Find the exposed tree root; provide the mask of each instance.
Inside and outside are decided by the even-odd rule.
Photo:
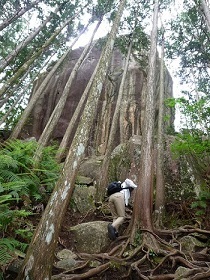
[[[179,228],[175,230],[163,230],[155,229],[155,233],[159,236],[165,237],[169,237],[170,238],[175,236],[184,235],[192,233],[195,233],[206,234],[210,236],[210,231],[199,229],[201,228],[197,228],[187,225],[184,226]]]
[[[78,255],[85,264],[79,268],[74,268],[74,271],[70,271],[56,275],[53,279],[69,280],[78,279],[88,279],[95,276],[98,279],[132,279],[155,280],[170,280],[175,278],[177,274],[176,269],[183,267],[182,278],[188,280],[210,279],[210,259],[208,247],[200,249],[198,252],[190,252],[182,251],[182,247],[180,244],[179,249],[173,247],[174,240],[178,243],[176,239],[179,235],[188,235],[196,232],[206,236],[206,240],[210,235],[210,231],[189,227],[185,227],[170,231],[159,231],[151,232],[147,229],[142,230],[142,238],[139,246],[132,244],[128,237],[123,236],[111,244],[112,248],[109,252],[97,254],[89,254],[83,253]],[[98,260],[101,264],[94,268],[90,268],[89,265],[91,260]],[[166,242],[162,237],[166,237]],[[77,270],[81,274],[76,274]]]
[[[90,269],[86,272],[79,274],[73,274],[69,275],[61,274],[57,276],[54,278],[52,279],[69,280],[76,280],[87,279],[100,273],[105,271],[109,268],[110,264],[108,263],[101,265],[95,268]]]

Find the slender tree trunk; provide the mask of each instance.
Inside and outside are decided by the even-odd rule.
[[[61,97],[60,98],[47,123],[39,139],[38,144],[39,144],[35,153],[34,158],[35,163],[37,163],[41,157],[43,147],[46,146],[53,132],[53,131],[57,124],[61,115],[70,91],[73,82],[75,78],[79,68],[87,56],[88,53],[95,35],[101,23],[102,19],[100,19],[96,26],[88,44],[84,49],[80,57],[75,65],[67,82]]]
[[[10,107],[5,114],[0,120],[0,126],[5,123],[6,120],[12,111],[16,106],[19,102],[20,103],[25,94],[25,92],[23,92],[20,94],[19,95],[12,106],[10,106]]]
[[[128,69],[129,63],[132,47],[132,37],[129,46],[125,64],[122,79],[120,85],[119,91],[114,113],[112,120],[109,136],[105,155],[101,169],[101,174],[98,188],[97,189],[97,193],[96,197],[97,201],[101,201],[104,196],[104,192],[106,185],[107,187],[108,179],[108,170],[111,154],[113,150],[114,146],[114,140],[118,125],[121,106],[121,104],[124,88],[125,82]]]
[[[87,86],[86,86],[85,90],[82,95],[75,111],[74,112],[72,117],[66,130],[62,140],[61,142],[57,153],[56,156],[57,161],[60,162],[64,154],[68,144],[70,136],[72,135],[73,127],[74,129],[75,123],[79,123],[79,116],[81,116],[81,112],[87,98],[95,76],[98,70],[98,65],[99,65],[98,63],[89,81]]]
[[[23,88],[25,89],[23,90],[22,87],[21,82],[25,80],[26,79],[28,74],[30,73],[31,69],[29,68],[25,74],[21,78],[20,83],[13,87],[12,89],[5,98],[0,99],[0,108],[5,104],[6,104],[10,97],[10,96],[14,96],[16,91],[20,90],[20,91],[29,89],[30,86],[29,85],[33,84],[34,80],[36,79],[40,72],[36,72],[30,80],[29,84]],[[48,64],[52,57],[55,53],[52,53],[51,55],[42,67],[39,71],[43,70]]]
[[[55,11],[54,12],[50,14],[50,16],[46,18],[46,19],[42,24],[42,25],[38,27],[35,31],[26,38],[26,40],[25,40],[19,44],[17,48],[11,52],[8,56],[0,61],[0,71],[3,71],[6,66],[18,55],[20,51],[30,43],[42,29],[43,29],[53,16],[53,14],[57,14],[58,10],[59,12],[60,7],[57,7]]]
[[[6,113],[2,118],[1,120],[0,118],[0,127],[3,123],[4,124],[5,121],[15,107],[18,103],[21,103],[22,98],[23,98],[26,93],[26,92],[30,86],[28,83],[24,88],[21,88],[22,93],[20,94],[19,95],[16,99],[13,105],[8,109]],[[34,82],[34,81],[37,77],[39,74],[40,73],[35,73],[37,74],[33,75],[32,79],[30,80],[30,84]],[[44,69],[45,67],[45,65],[46,67],[49,61],[50,61],[51,57],[50,57],[43,67]],[[9,95],[6,99],[8,100],[9,99]],[[29,73],[26,73],[26,77],[27,75]],[[18,87],[20,85],[17,85],[17,89]],[[1,104],[0,107],[2,106]],[[12,96],[12,93],[11,94]],[[6,104],[6,101],[5,102]]]
[[[39,50],[34,53],[30,59],[21,66],[15,74],[16,75],[12,76],[9,80],[5,82],[4,86],[0,89],[0,96],[1,96],[6,93],[6,92],[17,80],[21,75],[27,71],[27,70],[42,53],[51,45],[56,37],[71,20],[76,17],[77,13],[74,17],[71,18],[66,21],[62,26],[63,27],[58,28],[52,35],[44,44]],[[83,32],[86,30],[82,29],[84,30]],[[80,34],[81,36],[81,33]],[[78,40],[78,37],[77,38]]]
[[[149,59],[149,68],[147,84],[146,105],[144,118],[144,122],[142,130],[141,162],[141,166],[138,181],[138,187],[136,193],[134,204],[134,209],[132,219],[132,230],[131,235],[133,239],[137,230],[140,226],[140,224],[143,229],[147,229],[153,232],[152,215],[152,204],[153,182],[153,145],[154,123],[155,109],[154,105],[155,93],[154,89],[155,83],[156,56],[157,50],[157,42],[158,20],[158,0],[156,0],[154,6],[153,26],[152,30],[151,39],[151,45]]]
[[[103,85],[105,80],[110,58],[112,53],[117,32],[126,0],[122,0],[120,4],[110,33],[104,50],[98,63],[98,69],[91,87],[89,96],[73,141],[65,162],[61,176],[57,183],[42,217],[41,221],[37,227],[27,252],[24,262],[17,279],[22,280],[31,279],[35,280],[46,279],[51,279],[51,271],[54,258],[54,252],[56,248],[60,228],[74,188],[75,178],[80,164],[85,155],[85,150],[88,142],[90,130],[93,122],[96,109],[99,100]]]
[[[14,93],[15,92],[17,91],[20,86],[20,84],[16,84],[11,91],[9,91],[5,97],[3,96],[0,100],[0,109],[4,104],[8,103],[7,102]],[[30,73],[30,68],[29,68],[22,77],[21,80],[22,81],[24,81],[29,73]]]
[[[12,23],[19,18],[28,11],[32,8],[37,4],[43,0],[37,0],[33,2],[32,3],[27,5],[26,7],[21,9],[18,11],[11,17],[5,21],[0,24],[0,31],[1,31]]]
[[[160,81],[159,102],[159,108],[158,121],[157,142],[157,146],[156,177],[156,195],[155,206],[156,222],[156,226],[159,227],[162,225],[163,215],[164,217],[165,201],[165,194],[164,173],[163,159],[164,147],[163,127],[164,107],[164,38],[163,36],[162,42],[161,55],[160,76]]]
[[[87,25],[81,32],[78,36],[74,41],[67,51],[63,55],[51,70],[45,78],[37,90],[33,95],[30,100],[20,119],[17,124],[13,130],[12,134],[11,134],[10,138],[17,138],[23,127],[25,123],[33,108],[41,94],[44,95],[45,93],[45,89],[48,84],[60,65],[61,65],[66,58],[70,53],[74,44],[75,44],[80,37],[85,31],[87,29]]]
[[[203,12],[204,13],[207,24],[207,28],[210,33],[210,10],[206,2],[206,0],[201,0],[201,5]]]

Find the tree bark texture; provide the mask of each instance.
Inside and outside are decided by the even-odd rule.
[[[6,93],[7,90],[16,82],[18,78],[22,76],[34,62],[53,42],[56,37],[63,29],[68,23],[72,21],[73,18],[77,16],[75,14],[74,17],[72,17],[65,22],[61,27],[57,29],[47,41],[43,44],[41,48],[32,55],[31,58],[20,67],[13,77],[12,77],[7,81],[6,81],[4,86],[0,89],[0,96],[1,96]],[[78,38],[77,36],[76,41]],[[14,138],[16,138],[15,136]],[[81,33],[80,34],[81,36]]]
[[[21,9],[15,14],[11,17],[5,21],[3,21],[0,25],[0,31],[1,31],[8,26],[17,19],[19,18],[28,11],[32,8],[37,4],[43,0],[37,0],[33,2],[32,3],[27,5],[26,7]]]
[[[76,122],[78,122],[80,118],[81,112],[83,108],[89,92],[93,82],[95,76],[98,70],[97,65],[89,81],[87,86],[84,91],[82,95],[71,119],[70,120],[70,121],[64,135],[59,147],[58,152],[56,155],[56,157],[59,163],[61,161],[62,157],[64,154],[68,144],[70,136],[73,135],[73,129],[75,126]]]
[[[85,59],[89,51],[95,35],[100,25],[101,21],[101,19],[97,24],[88,44],[84,49],[80,57],[75,65],[67,82],[64,89],[63,93],[49,119],[47,124],[46,124],[45,128],[40,137],[38,143],[39,144],[34,156],[35,160],[35,162],[38,161],[41,156],[42,150],[43,147],[46,146],[53,132],[53,131],[57,124],[61,115],[71,88],[73,82],[75,78],[79,68]]]
[[[74,188],[75,179],[80,163],[84,157],[86,145],[88,141],[89,135],[98,101],[102,90],[103,81],[105,80],[107,70],[113,47],[123,10],[125,6],[126,0],[121,0],[114,22],[105,47],[100,59],[98,69],[92,84],[87,102],[70,149],[64,164],[63,170],[61,176],[56,185],[40,222],[35,232],[28,250],[21,270],[18,276],[19,280],[34,279],[32,280],[51,279],[51,270],[53,262],[54,252],[56,248],[59,232],[64,215]]]
[[[164,147],[163,127],[164,109],[164,37],[162,40],[161,54],[160,71],[160,80],[159,101],[159,106],[158,121],[157,142],[157,152],[156,173],[156,193],[155,206],[155,210],[157,217],[157,221],[161,222],[164,214],[165,200],[165,191],[163,163]]]
[[[11,138],[17,138],[29,116],[37,101],[42,94],[44,96],[46,91],[45,91],[47,86],[59,67],[70,53],[74,44],[76,43],[79,38],[84,32],[86,30],[87,26],[86,26],[79,35],[74,41],[69,49],[63,55],[58,61],[55,65],[47,75],[44,79],[40,86],[39,86],[37,90],[33,95],[29,102],[29,103],[21,116],[21,117],[14,129],[11,135]]]
[[[154,6],[153,24],[151,36],[151,44],[149,60],[149,68],[147,84],[146,102],[145,107],[144,124],[142,130],[141,162],[141,166],[138,181],[138,187],[136,193],[134,204],[134,210],[132,224],[132,236],[135,236],[135,232],[139,227],[141,222],[141,227],[148,229],[151,231],[153,230],[152,219],[151,215],[152,211],[152,202],[153,180],[153,145],[154,123],[155,110],[154,106],[155,86],[155,77],[157,45],[158,16],[158,0],[156,0]]]
[[[119,119],[120,111],[122,107],[122,98],[127,74],[129,63],[132,47],[132,40],[129,45],[125,65],[123,70],[123,74],[119,89],[117,101],[114,113],[111,124],[107,146],[107,147],[101,170],[101,175],[98,189],[97,190],[97,201],[101,201],[101,200],[104,196],[104,190],[108,183],[108,170],[110,157],[115,145],[114,146],[114,141],[117,130]]]
[[[46,25],[51,19],[53,16],[52,12],[46,19],[39,27],[35,29],[35,31],[31,34],[12,51],[7,57],[0,61],[0,71],[3,71],[6,66],[19,54],[21,50],[27,46]],[[59,12],[60,7],[57,7],[55,11],[54,10],[54,14],[57,14],[58,10]]]

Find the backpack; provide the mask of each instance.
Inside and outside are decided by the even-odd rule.
[[[109,196],[117,192],[120,192],[122,190],[121,183],[122,182],[118,182],[114,181],[115,182],[112,182],[108,185],[107,190],[107,195]]]

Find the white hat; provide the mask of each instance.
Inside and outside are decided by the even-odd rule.
[[[134,188],[138,188],[137,187],[136,183],[135,185],[133,181],[127,178],[122,184],[122,188],[130,187]]]

